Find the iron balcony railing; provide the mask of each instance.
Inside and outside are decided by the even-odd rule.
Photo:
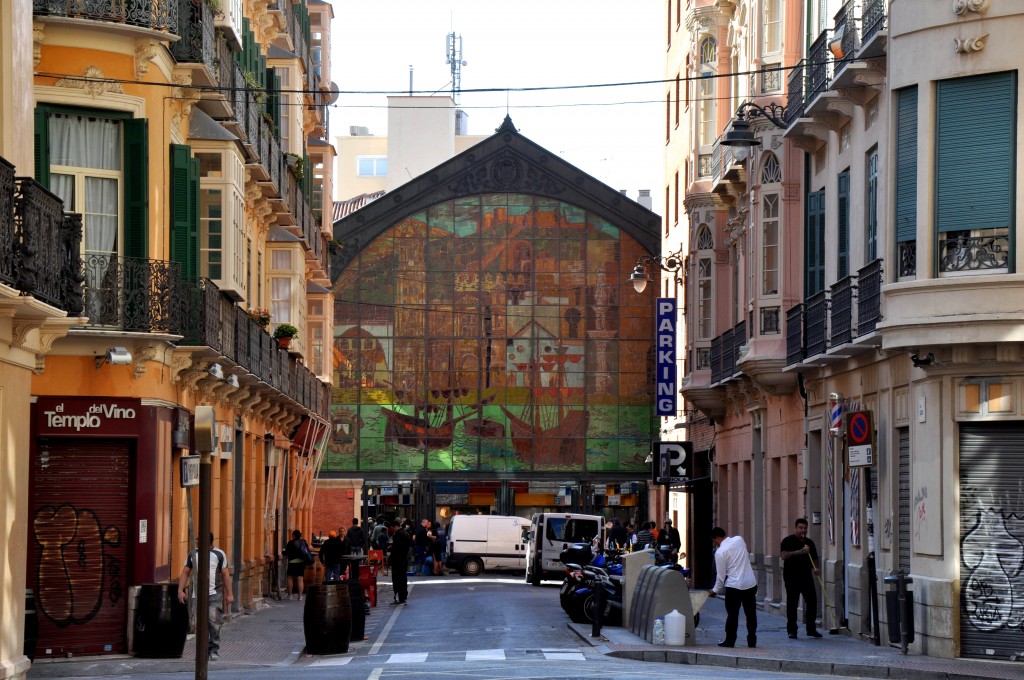
[[[863,9],[861,19],[862,27],[861,44],[867,43],[877,32],[885,28],[887,19],[886,7],[889,0],[864,0]]]
[[[804,334],[804,320],[803,316],[804,308],[803,303],[798,303],[786,311],[786,365],[789,366],[800,363],[805,357]]]
[[[828,320],[828,292],[823,290],[809,297],[805,302],[805,323],[806,357],[812,357],[819,354],[823,354],[828,348],[827,324]]]
[[[151,29],[176,34],[179,28],[179,0],[33,0],[33,14],[37,16],[47,16],[90,20],[121,24]]]
[[[983,272],[993,270],[1006,270],[1011,262],[1010,243],[1007,230],[997,230],[1003,233],[990,234],[981,236],[972,236],[970,232],[946,233],[939,239],[938,247],[939,273]]]
[[[833,40],[839,35],[842,57],[835,62],[835,70],[837,74],[854,55],[860,44],[857,24],[860,22],[861,0],[847,0],[835,17]]]
[[[883,281],[883,259],[876,259],[860,269],[857,274],[858,285],[857,328],[858,337],[875,331],[877,324],[881,319],[881,289]]]
[[[723,341],[723,336],[719,336],[712,339],[710,351],[710,359],[711,381],[713,383],[721,382],[722,377],[722,371],[721,362],[724,344]]]
[[[217,35],[210,6],[205,0],[198,2],[191,0],[179,0],[179,40],[170,45],[171,52],[178,63],[200,63],[205,65],[212,75],[218,75],[218,62]]]
[[[90,317],[87,326],[121,331],[178,334],[180,323],[178,304],[183,292],[180,263],[140,258],[126,258],[105,254],[86,254],[83,262],[84,284],[84,315]]]
[[[47,304],[65,311],[71,316],[78,316],[82,309],[82,295],[80,265],[80,252],[82,233],[81,215],[64,213],[61,200],[31,178],[16,177],[14,166],[0,156],[0,281]]]
[[[806,60],[801,60],[791,69],[788,77],[787,92],[786,121],[787,125],[791,125],[798,118],[802,117],[806,101],[804,97],[806,76]]]
[[[828,88],[832,76],[833,62],[832,55],[828,48],[831,32],[825,28],[809,49],[807,68],[807,91],[805,104],[809,103]]]
[[[831,286],[830,291],[830,346],[835,347],[851,342],[853,335],[853,304],[856,287],[853,277],[847,276]]]
[[[746,330],[747,326],[746,321],[740,321],[733,329],[732,341],[733,345],[732,356],[732,365],[730,369],[730,375],[735,375],[740,373],[739,362],[742,357],[741,348],[746,344],[747,338]]]

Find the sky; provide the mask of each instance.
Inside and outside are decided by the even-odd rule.
[[[331,80],[343,91],[331,113],[331,136],[347,135],[351,125],[367,126],[373,135],[387,134],[386,94],[409,94],[409,65],[413,66],[413,89],[419,94],[451,93],[451,67],[446,64],[446,40],[451,31],[462,38],[461,94],[456,99],[468,115],[468,134],[491,135],[508,113],[521,134],[619,191],[624,188],[634,200],[639,189],[650,189],[655,198],[663,193],[664,87],[660,82],[644,85],[521,92],[514,89],[659,81],[665,76],[664,2],[639,0],[631,3],[609,0],[418,0],[377,0],[373,2],[331,0],[334,10]],[[471,92],[475,89],[499,89],[490,93]],[[661,201],[656,198],[653,209],[658,212]]]

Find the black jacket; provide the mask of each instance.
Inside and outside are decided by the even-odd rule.
[[[339,537],[329,538],[321,545],[319,555],[320,561],[326,565],[341,565],[342,557],[349,552],[348,548],[344,541]]]
[[[366,543],[365,533],[361,526],[353,525],[347,530],[346,538],[349,544],[350,548],[358,548],[366,550]]]
[[[402,529],[398,529],[393,536],[388,558],[388,562],[390,566],[405,569],[408,561],[408,556],[412,541],[408,533]]]

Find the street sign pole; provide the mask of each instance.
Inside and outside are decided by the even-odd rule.
[[[200,454],[199,479],[200,498],[199,503],[198,553],[195,574],[197,591],[195,680],[207,680],[208,667],[209,627],[210,549],[212,462],[212,452],[215,447],[214,436],[214,409],[210,406],[197,406],[195,417],[195,442]]]

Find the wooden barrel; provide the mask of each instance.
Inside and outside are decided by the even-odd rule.
[[[307,654],[316,654],[320,655],[348,653],[352,623],[350,599],[346,583],[341,588],[335,582],[326,584],[307,586],[303,620],[303,625]]]
[[[323,564],[316,560],[314,563],[306,566],[304,574],[304,584],[307,590],[310,585],[319,584],[323,582],[325,569]]]
[[[146,658],[181,658],[184,649],[188,628],[188,612],[186,606],[177,600],[177,583],[155,583],[140,585],[134,623],[134,652],[136,656]]]

